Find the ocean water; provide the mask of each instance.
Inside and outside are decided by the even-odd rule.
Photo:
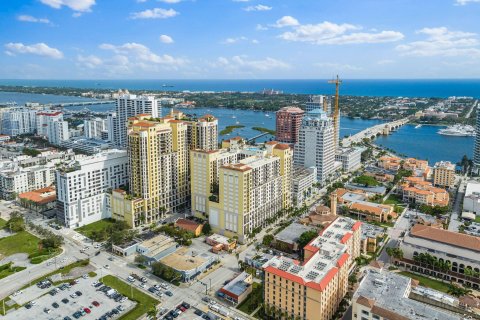
[[[327,79],[282,80],[278,79],[266,80],[171,80],[49,80],[20,80],[0,80],[0,85],[33,86],[64,87],[109,89],[113,90],[124,89],[182,91],[186,90],[193,91],[241,91],[256,92],[266,89],[280,90],[286,93],[313,94],[334,94],[334,85],[327,83]],[[480,97],[480,79],[449,79],[427,80],[412,79],[396,80],[388,79],[384,80],[378,79],[372,80],[350,79],[344,79],[340,91],[342,95],[367,96],[440,97],[459,96],[467,96]],[[164,84],[173,87],[163,87]]]

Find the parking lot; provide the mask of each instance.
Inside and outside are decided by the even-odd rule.
[[[111,318],[117,318],[122,314],[134,307],[135,303],[127,299],[122,302],[117,302],[113,299],[108,297],[105,293],[97,290],[100,286],[96,288],[92,285],[98,278],[91,278],[79,278],[76,284],[72,283],[68,289],[66,283],[61,291],[62,285],[46,287],[42,290],[35,284],[11,298],[19,303],[25,303],[25,300],[32,301],[17,310],[7,314],[3,319],[66,319],[74,319],[74,314],[83,310],[81,319],[98,319],[107,313],[111,313]],[[81,295],[74,294],[80,292]],[[31,306],[28,310],[27,306]],[[114,308],[117,311],[113,312]]]

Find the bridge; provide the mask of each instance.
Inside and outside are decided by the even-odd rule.
[[[362,140],[366,138],[371,140],[375,139],[378,135],[387,135],[409,122],[409,118],[403,118],[403,119],[392,121],[393,122],[383,123],[363,130],[363,131],[359,132],[354,135],[342,139],[342,146],[347,147],[353,143],[357,143],[362,142]]]
[[[65,107],[84,106],[102,104],[112,104],[116,102],[113,100],[98,100],[98,101],[78,102],[57,103],[51,104],[47,104],[54,107],[60,107],[64,108]]]
[[[256,139],[266,135],[268,135],[272,134],[268,132],[264,132],[251,138],[247,139],[247,142],[250,142],[256,140]]]

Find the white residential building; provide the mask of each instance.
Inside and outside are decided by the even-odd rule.
[[[463,211],[466,212],[472,212],[476,215],[480,214],[480,183],[479,183],[475,181],[469,181],[466,188],[465,192],[465,196],[463,202]]]
[[[342,170],[345,172],[353,172],[361,167],[361,154],[366,149],[358,147],[350,147],[348,148],[342,148],[338,150],[335,156],[335,160],[342,162]]]
[[[49,129],[53,122],[58,121],[63,121],[63,113],[59,111],[49,110],[44,110],[46,111],[41,111],[36,113],[36,125],[37,135],[46,138],[50,137],[49,136]]]
[[[66,121],[52,121],[48,127],[49,131],[48,136],[48,140],[51,144],[56,145],[60,145],[65,141],[69,139],[69,133],[68,122]]]
[[[109,207],[107,192],[128,183],[128,160],[127,151],[121,150],[109,150],[89,157],[81,156],[59,168],[56,172],[57,200],[57,218],[64,223],[67,228],[78,227],[112,216]]]
[[[332,111],[328,102],[328,97],[321,95],[312,95],[314,96],[310,96],[309,100],[306,102],[304,108],[306,112],[310,112],[316,109],[324,110],[325,112],[325,104],[327,109],[326,111],[328,115]]]
[[[54,182],[55,165],[51,163],[47,163],[46,165],[37,165],[29,167],[24,167],[18,166],[18,162],[10,162],[0,169],[0,197],[4,199],[12,199],[16,193],[17,194],[51,186]]]
[[[300,207],[304,205],[304,201],[311,197],[314,191],[314,186],[317,181],[317,171],[316,167],[312,167],[306,168],[299,166],[293,166],[292,183],[292,190],[293,202],[296,203],[297,207]]]
[[[32,109],[24,108],[11,108],[7,110],[2,112],[2,120],[1,118],[2,126],[2,133],[11,136],[15,136],[23,134],[31,134],[35,132],[36,128],[36,115],[37,111]]]
[[[302,125],[299,132],[299,142],[295,144],[294,161],[295,165],[306,167],[306,168],[314,166],[317,168],[317,181],[324,185],[329,176],[334,172],[335,151],[334,138],[334,126],[332,118],[328,117],[324,111],[317,109],[307,113],[302,120]]]
[[[127,145],[127,122],[129,118],[138,115],[149,115],[153,118],[157,118],[161,117],[161,101],[154,96],[139,96],[132,94],[130,94],[126,91],[118,97],[116,101],[116,115],[115,122],[118,130],[114,132],[115,134],[114,141],[116,145],[125,148]]]
[[[86,138],[101,139],[102,137],[102,131],[108,130],[107,129],[107,121],[106,119],[98,118],[99,117],[92,119],[84,120],[84,134]]]
[[[106,129],[107,133],[106,136],[103,136],[102,139],[113,143],[115,138],[118,134],[118,128],[116,124],[116,119],[117,117],[115,112],[108,114],[106,121]]]

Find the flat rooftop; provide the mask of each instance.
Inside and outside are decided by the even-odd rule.
[[[322,230],[320,235],[309,243],[304,249],[314,253],[302,266],[299,261],[282,256],[276,256],[263,265],[264,270],[313,288],[320,291],[324,289],[335,275],[340,267],[346,262],[349,257],[347,250],[346,241],[354,234],[351,232],[360,228],[361,223],[352,219],[344,217],[339,217],[328,226]]]
[[[235,295],[239,296],[245,292],[250,285],[250,284],[245,281],[250,276],[247,272],[243,272],[240,274],[226,285],[222,288],[222,289],[231,293]]]
[[[438,309],[429,305],[409,298],[411,283],[411,279],[405,276],[385,271],[375,270],[369,270],[361,282],[352,300],[363,305],[367,304],[375,314],[391,319],[432,320],[457,320],[462,318],[452,313]]]
[[[188,271],[193,270],[201,266],[208,261],[208,255],[204,254],[195,254],[198,252],[194,252],[185,247],[181,247],[176,251],[165,257],[160,260],[160,262],[174,269],[181,271]]]
[[[149,250],[148,251],[145,255],[147,257],[154,257],[158,254],[171,247],[176,245],[175,241],[171,238],[163,235],[158,235],[150,239],[146,240],[138,245]]]
[[[307,231],[314,230],[315,230],[315,228],[310,226],[306,226],[302,224],[296,223],[292,223],[284,229],[281,232],[274,236],[276,240],[280,240],[280,241],[291,244],[296,243],[301,234]]]

